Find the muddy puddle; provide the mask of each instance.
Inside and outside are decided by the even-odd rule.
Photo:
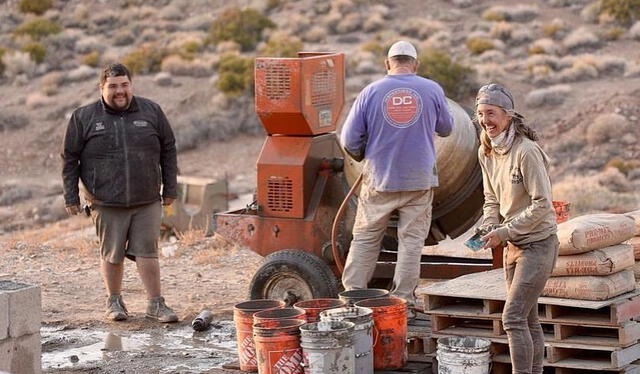
[[[53,373],[58,371],[91,372],[92,369],[110,367],[116,372],[120,368],[129,372],[128,368],[135,367],[137,372],[172,373],[197,373],[222,366],[223,364],[237,360],[237,354],[233,321],[217,321],[207,331],[195,332],[189,325],[174,329],[160,329],[140,331],[119,331],[115,329],[103,330],[79,329],[70,329],[46,326],[41,328],[42,344],[42,364],[44,372]]]

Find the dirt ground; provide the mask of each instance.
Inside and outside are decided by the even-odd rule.
[[[117,323],[108,322],[103,319],[105,294],[100,273],[96,239],[90,219],[79,216],[64,220],[44,228],[20,232],[9,237],[0,238],[0,278],[39,285],[42,293],[42,321],[43,361],[45,372],[58,373],[128,373],[134,370],[139,373],[182,372],[195,373],[204,371],[234,359],[233,345],[235,338],[230,324],[232,305],[246,299],[248,282],[261,261],[260,257],[248,251],[238,249],[218,237],[205,238],[202,232],[194,231],[187,233],[183,240],[175,243],[161,242],[161,265],[163,292],[168,304],[174,308],[180,317],[180,323],[163,326],[144,317],[146,297],[133,262],[126,261],[123,296],[131,315],[128,321]],[[107,368],[104,357],[91,361],[91,347],[106,338],[111,334],[132,342],[132,348],[109,354]],[[217,329],[195,336],[189,325],[192,319],[204,308],[214,312]],[[195,364],[163,371],[172,361],[183,362],[187,357],[199,362]],[[222,349],[206,348],[212,339],[223,345]],[[155,349],[149,349],[149,342],[159,339],[160,343],[154,343]],[[72,362],[86,353],[86,361]],[[82,347],[87,348],[80,353],[72,351]],[[97,351],[104,351],[104,347],[98,347]],[[222,352],[222,356],[215,356],[216,352]]]

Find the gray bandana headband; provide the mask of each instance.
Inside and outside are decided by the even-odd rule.
[[[515,110],[513,97],[509,91],[501,85],[497,84],[489,84],[480,88],[477,95],[476,100],[476,106],[480,104],[485,104],[497,106],[502,108],[508,112],[512,113]]]

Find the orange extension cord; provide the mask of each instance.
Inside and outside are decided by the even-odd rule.
[[[338,250],[336,242],[337,235],[337,231],[338,224],[342,218],[342,215],[344,215],[345,210],[348,205],[349,199],[354,195],[355,191],[362,181],[363,176],[364,175],[360,174],[346,196],[339,208],[336,214],[335,218],[333,222],[331,236],[332,253],[335,263],[341,275],[344,270],[344,260],[340,254]]]

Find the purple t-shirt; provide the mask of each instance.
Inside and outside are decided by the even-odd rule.
[[[441,87],[434,81],[412,74],[387,75],[387,76],[369,85],[358,95],[342,128],[341,137],[342,146],[351,154],[359,154],[364,147],[365,166],[363,171],[371,174],[372,187],[378,191],[409,191],[424,190],[438,186],[435,155],[434,133],[447,137],[453,129],[453,119]]]

